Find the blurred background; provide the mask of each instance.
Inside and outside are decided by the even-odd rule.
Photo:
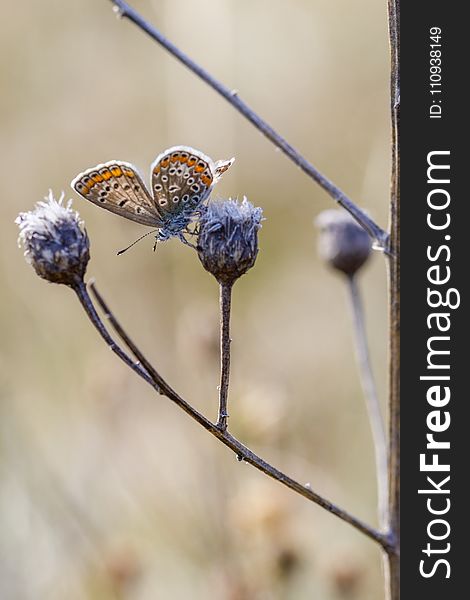
[[[0,598],[7,600],[215,599],[226,600],[383,599],[380,553],[373,543],[349,526],[242,463],[165,398],[156,396],[103,345],[70,290],[41,281],[23,259],[13,221],[20,211],[30,210],[51,188],[57,196],[63,189],[86,222],[93,252],[88,271],[126,329],[173,386],[208,417],[216,419],[218,372],[218,290],[215,280],[203,270],[194,251],[173,239],[152,252],[151,236],[119,258],[115,253],[147,230],[85,202],[70,189],[70,181],[81,170],[113,158],[132,162],[146,175],[155,156],[170,145],[183,144],[199,148],[214,159],[236,157],[236,163],[215,190],[214,197],[245,196],[265,211],[257,264],[235,285],[233,303],[230,426],[234,434],[267,460],[366,521],[377,524],[373,449],[355,364],[350,313],[344,282],[317,259],[314,216],[333,205],[330,198],[224,101],[129,22],[116,20],[109,0],[10,2],[2,8],[0,124],[2,224],[0,262],[2,271],[0,441]],[[244,0],[134,0],[133,5],[177,44],[241,96],[325,174],[386,227],[389,180],[388,53],[386,3],[373,0]],[[384,260],[375,254],[360,277],[374,368],[384,406],[386,382],[386,286]]]

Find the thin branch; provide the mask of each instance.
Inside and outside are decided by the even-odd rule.
[[[126,2],[122,0],[111,0],[115,6],[116,11],[120,16],[128,19],[146,33],[225,99],[273,143],[322,188],[340,205],[349,212],[377,243],[378,247],[388,253],[388,234],[379,226],[340,189],[336,186],[305,158],[241,99],[236,91],[230,89],[216,79],[170,41],[158,30],[144,19],[141,15]]]
[[[143,355],[135,344],[123,329],[110,310],[94,284],[90,282],[90,288],[93,294],[104,313],[105,317],[110,323],[113,328],[135,357],[149,375],[152,383],[156,384],[157,391],[166,396],[174,402],[202,426],[209,431],[216,430],[215,426],[181,397],[177,393],[162,377]],[[96,326],[95,322],[92,323]]]
[[[400,596],[400,427],[400,218],[400,147],[399,130],[400,108],[400,73],[399,69],[400,51],[400,0],[388,0],[391,74],[391,125],[392,137],[391,142],[392,160],[390,210],[390,257],[388,270],[389,284],[389,400],[388,407],[389,429],[389,497],[388,501],[389,533],[393,543],[387,556],[387,591],[389,600],[399,600]]]
[[[222,431],[218,426],[210,421],[179,396],[162,378],[124,331],[97,290],[93,283],[91,289],[97,301],[113,328],[144,368],[155,380],[151,385],[166,396],[215,437],[234,452],[239,460],[250,464],[273,479],[281,483],[292,490],[348,523],[371,539],[381,545],[385,550],[389,552],[390,541],[387,535],[382,533],[371,527],[313,491],[309,484],[303,485],[274,467],[255,454],[238,440],[226,431]],[[92,323],[96,326],[94,319]]]
[[[109,348],[128,366],[148,383],[153,387],[159,391],[156,387],[152,378],[140,364],[139,362],[135,363],[114,341],[104,326],[99,317],[88,294],[86,287],[83,281],[79,281],[72,287],[87,315]]]
[[[220,283],[220,377],[219,400],[219,409],[217,425],[224,432],[227,428],[227,420],[228,416],[227,409],[227,404],[229,387],[230,365],[230,347],[231,343],[230,334],[230,325],[231,303],[232,284],[226,284]]]
[[[374,445],[377,481],[379,516],[381,528],[386,531],[388,525],[387,513],[388,491],[388,468],[387,443],[383,419],[369,355],[365,325],[363,307],[355,274],[347,277],[353,316],[357,358],[361,382],[363,389]]]
[[[399,478],[400,456],[400,350],[400,224],[399,216],[400,208],[399,132],[400,91],[399,74],[399,16],[400,4],[399,0],[389,0],[392,65],[392,167],[391,190],[391,206],[390,215],[392,256],[389,262],[390,328],[390,369],[389,373],[390,397],[390,455],[391,461],[390,484],[390,514],[392,529],[399,536]]]

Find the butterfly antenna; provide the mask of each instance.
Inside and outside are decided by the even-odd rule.
[[[132,247],[144,238],[151,234],[153,234],[157,232],[159,230],[153,230],[151,231],[150,231],[141,236],[127,247],[117,252],[117,255],[121,255]]]

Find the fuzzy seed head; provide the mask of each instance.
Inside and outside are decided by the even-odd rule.
[[[197,248],[200,259],[205,269],[211,273],[221,284],[233,284],[235,280],[248,271],[254,265],[258,251],[258,231],[261,227],[262,209],[258,207],[254,207],[245,197],[241,203],[232,199],[210,202],[201,216]]]
[[[367,233],[346,211],[330,209],[322,212],[315,220],[315,224],[320,230],[318,246],[320,256],[334,268],[352,277],[364,264],[370,256],[371,248],[371,239]]]
[[[83,279],[89,258],[89,240],[82,221],[78,213],[71,208],[71,200],[64,205],[64,193],[57,202],[51,191],[44,201],[38,202],[32,211],[20,213],[15,221],[20,230],[18,241],[19,246],[24,248],[24,254],[26,259],[33,267],[39,276],[53,283],[62,283],[68,285],[72,285]]]

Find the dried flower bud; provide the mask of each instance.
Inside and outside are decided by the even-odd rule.
[[[316,218],[315,223],[320,228],[319,245],[319,252],[322,258],[332,266],[349,276],[354,275],[368,259],[371,251],[371,239],[365,230],[345,211],[332,209],[324,211]]]
[[[245,197],[241,203],[231,199],[220,201],[211,202],[201,216],[197,250],[201,261],[205,269],[211,273],[222,285],[231,284],[254,265],[258,251],[258,244],[257,233],[261,226],[262,214],[262,209],[254,207]]]
[[[26,260],[32,265],[39,276],[53,283],[62,283],[68,285],[73,285],[83,279],[89,258],[89,240],[82,221],[77,212],[71,209],[71,199],[66,206],[62,205],[64,194],[57,203],[51,191],[44,201],[38,202],[34,210],[28,212],[20,213],[15,222],[19,225],[20,231],[18,240],[19,246],[23,246]]]

